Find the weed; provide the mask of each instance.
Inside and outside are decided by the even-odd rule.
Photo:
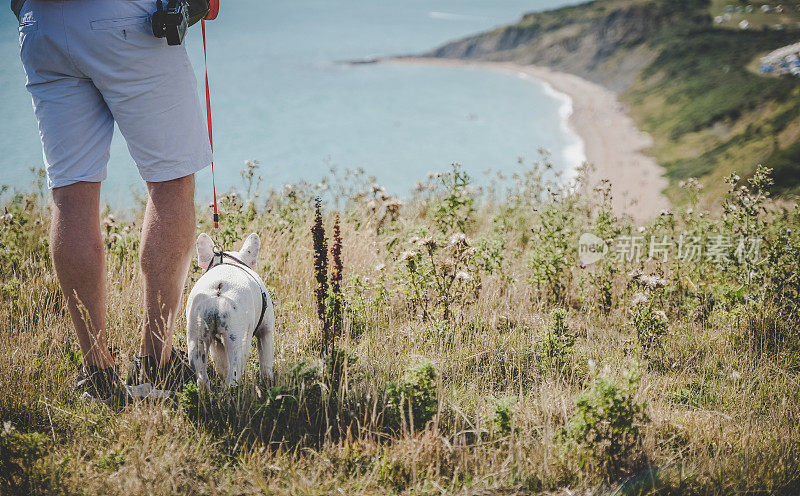
[[[49,472],[51,468],[44,463],[43,459],[48,453],[48,438],[44,435],[36,432],[22,433],[15,429],[10,422],[4,422],[3,429],[0,433],[0,488],[4,494],[25,496],[30,495],[49,494],[55,489],[53,485],[58,474]]]
[[[493,416],[492,421],[497,433],[501,436],[509,436],[512,432],[513,417],[514,413],[513,408],[515,402],[515,398],[503,398],[505,399],[495,400],[493,404]]]
[[[595,465],[606,480],[613,480],[642,466],[647,461],[642,449],[641,429],[649,420],[645,412],[645,404],[636,402],[634,398],[639,379],[637,375],[629,374],[621,386],[609,378],[596,377],[593,388],[579,396],[576,402],[577,411],[570,421],[564,432],[565,437],[576,443],[588,457],[584,461]]]
[[[423,428],[434,417],[438,410],[437,373],[432,363],[426,361],[407,370],[399,381],[387,383],[386,394],[387,401],[386,406],[386,423],[392,429],[409,428],[418,430]]]
[[[566,316],[566,311],[557,307],[551,311],[551,321],[545,336],[537,348],[540,365],[546,370],[551,371],[557,375],[566,373],[572,358],[572,351],[575,341],[575,337],[569,333],[569,329],[565,322]]]

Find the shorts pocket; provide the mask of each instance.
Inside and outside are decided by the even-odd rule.
[[[26,40],[30,35],[38,30],[38,22],[27,15],[19,24],[19,45],[21,49],[24,45]]]
[[[141,16],[136,16],[112,19],[99,20],[91,21],[91,30],[114,30],[123,28],[136,26],[144,28],[145,26],[149,24],[149,20],[150,16],[146,15],[139,15]]]

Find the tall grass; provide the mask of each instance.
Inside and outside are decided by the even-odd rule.
[[[255,353],[239,386],[205,395],[190,387],[174,401],[146,401],[118,410],[79,401],[70,387],[81,359],[47,251],[48,206],[35,194],[5,194],[0,237],[0,420],[6,423],[0,441],[0,490],[7,494],[383,494],[563,492],[617,490],[626,494],[796,494],[800,489],[800,347],[798,341],[800,214],[796,206],[769,200],[769,170],[759,170],[749,182],[733,177],[719,218],[696,208],[697,182],[686,183],[689,204],[640,227],[613,215],[603,188],[592,190],[579,179],[568,185],[547,180],[546,163],[524,164],[514,177],[479,188],[458,165],[422,180],[411,197],[402,202],[358,171],[334,172],[319,185],[297,184],[244,199],[233,193],[223,198],[221,244],[228,249],[248,232],[258,231],[263,243],[258,267],[275,301],[278,325],[274,382],[259,384]],[[123,370],[136,347],[141,318],[137,241],[141,213],[125,220],[106,217],[110,344],[119,348]],[[633,260],[619,250],[621,236],[641,237],[642,246],[665,240],[759,239],[759,254],[743,258],[735,240],[712,257]],[[314,266],[314,254],[328,256],[328,248],[310,235],[312,227],[333,232],[334,295],[317,293],[322,283]],[[597,264],[581,265],[577,241],[583,232],[608,240],[609,255]],[[342,327],[320,358],[321,323],[334,306]],[[200,210],[200,230],[211,232],[208,214]],[[197,266],[191,269],[189,287],[202,274]],[[186,339],[182,316],[176,342]],[[314,197],[326,200],[317,217]]]

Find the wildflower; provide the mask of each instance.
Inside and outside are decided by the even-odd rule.
[[[459,246],[457,245],[469,246],[471,245],[470,241],[464,233],[454,233],[450,238],[448,243],[452,246]]]
[[[321,352],[327,351],[329,332],[329,323],[326,314],[326,306],[325,301],[328,291],[328,249],[322,217],[322,204],[321,200],[318,196],[315,200],[314,224],[311,230],[314,250],[313,257],[315,278],[316,282],[315,293],[317,304],[317,312],[319,320],[323,323],[322,345]]]
[[[416,243],[420,245],[421,246],[423,246],[431,250],[435,249],[437,247],[437,243],[435,239],[431,236],[427,236],[429,237],[422,238]]]
[[[455,279],[464,281],[468,281],[472,279],[472,277],[466,272],[464,271],[460,271],[456,273],[455,278]]]
[[[113,233],[108,236],[108,240],[112,242],[113,243],[121,241],[122,239],[121,235],[120,235],[116,233]]]
[[[421,238],[418,236],[413,236],[407,241],[411,244],[417,244]]]
[[[399,214],[400,208],[404,203],[398,198],[392,197],[388,197],[385,202],[384,205],[388,214],[389,214],[392,220],[397,220]]]
[[[416,252],[412,251],[405,251],[400,254],[399,259],[401,262],[413,260],[416,256]]]
[[[386,191],[385,188],[376,184],[372,186],[372,192],[375,193],[381,193]]]
[[[386,264],[382,263],[379,263],[379,264],[375,266],[375,271],[381,271],[386,268]]]
[[[445,274],[449,274],[453,272],[456,266],[456,263],[454,259],[450,258],[447,258],[441,261],[441,268],[442,270]]]
[[[635,307],[646,304],[648,302],[648,298],[645,294],[640,292],[640,293],[635,294],[633,298],[631,304]]]
[[[660,319],[664,321],[666,321],[668,320],[666,315],[664,311],[662,310],[658,310],[652,313]]]
[[[652,275],[644,275],[639,277],[639,281],[644,285],[650,288],[662,288],[666,286],[666,281],[658,276]]]

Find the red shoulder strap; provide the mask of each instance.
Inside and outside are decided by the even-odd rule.
[[[210,3],[210,8],[205,20],[215,20],[219,13],[219,0],[210,0],[209,5]]]

